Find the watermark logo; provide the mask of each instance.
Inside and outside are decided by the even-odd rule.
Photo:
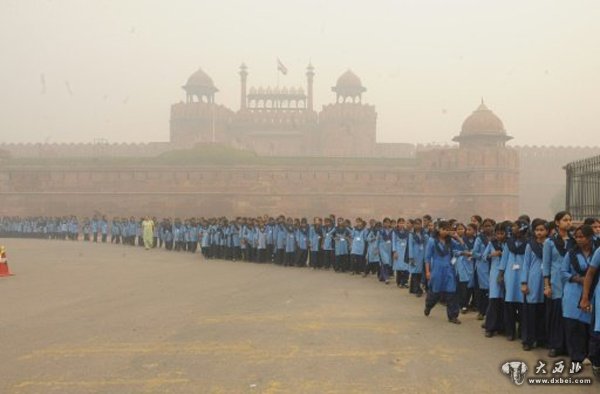
[[[514,384],[518,386],[522,385],[525,381],[525,376],[527,372],[528,368],[524,362],[520,361],[511,361],[503,364],[501,369],[504,374],[509,376]]]
[[[526,377],[529,368],[525,362],[518,360],[505,362],[501,367],[501,372],[509,377],[514,385],[521,386],[526,382],[530,385],[591,385],[593,382],[593,378],[579,375],[583,372],[583,365],[579,362],[571,361],[569,366],[566,360],[559,359],[552,363],[542,360],[538,360],[536,364],[531,367],[532,377]]]

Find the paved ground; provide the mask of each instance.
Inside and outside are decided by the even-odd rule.
[[[0,393],[194,393],[375,392],[445,392],[558,391],[559,387],[515,387],[499,370],[503,361],[521,359],[533,366],[545,351],[522,352],[518,343],[509,343],[501,338],[485,339],[473,314],[465,315],[461,327],[446,323],[445,311],[437,306],[428,319],[423,316],[423,299],[417,300],[402,290],[380,284],[373,279],[305,269],[220,261],[203,261],[202,256],[130,247],[60,241],[1,240],[8,250],[10,266],[17,276],[0,279]],[[567,388],[574,392],[597,392],[597,385]]]

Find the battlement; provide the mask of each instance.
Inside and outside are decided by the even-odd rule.
[[[173,149],[173,145],[169,142],[152,142],[148,143],[4,143],[0,144],[0,150],[6,151],[12,158],[41,158],[64,157],[154,157]]]
[[[319,120],[322,122],[335,121],[341,118],[350,120],[363,122],[374,121],[376,120],[377,114],[373,105],[347,102],[345,103],[337,103],[324,105],[321,112],[319,114]]]
[[[189,103],[179,102],[171,106],[171,119],[186,119],[209,118],[213,116],[219,119],[229,119],[235,116],[233,111],[223,105],[200,102],[193,102]]]
[[[289,126],[298,126],[306,124],[310,124],[313,125],[317,123],[317,114],[313,111],[296,111],[274,110],[253,110],[251,111],[245,110],[237,113],[234,122],[237,126],[265,125],[276,126],[274,125]]]

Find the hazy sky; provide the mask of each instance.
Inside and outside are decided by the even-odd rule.
[[[89,142],[101,137],[113,142],[168,141],[170,105],[184,99],[183,83],[200,66],[211,76],[220,90],[216,101],[235,110],[239,109],[239,65],[243,60],[249,67],[249,86],[277,85],[276,60],[279,56],[290,72],[280,79],[280,85],[305,86],[305,69],[310,59],[315,67],[315,108],[335,100],[331,88],[340,74],[350,67],[368,89],[363,99],[377,108],[379,142],[446,142],[459,132],[462,122],[477,106],[483,95],[488,106],[502,119],[515,144],[570,145],[600,145],[600,1],[529,1],[440,0],[388,1],[280,0],[228,1],[177,0],[169,1],[1,0],[0,5],[0,142]]]

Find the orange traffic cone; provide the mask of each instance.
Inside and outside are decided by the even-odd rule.
[[[12,276],[14,274],[11,274],[8,266],[8,262],[4,246],[0,246],[0,277]]]

